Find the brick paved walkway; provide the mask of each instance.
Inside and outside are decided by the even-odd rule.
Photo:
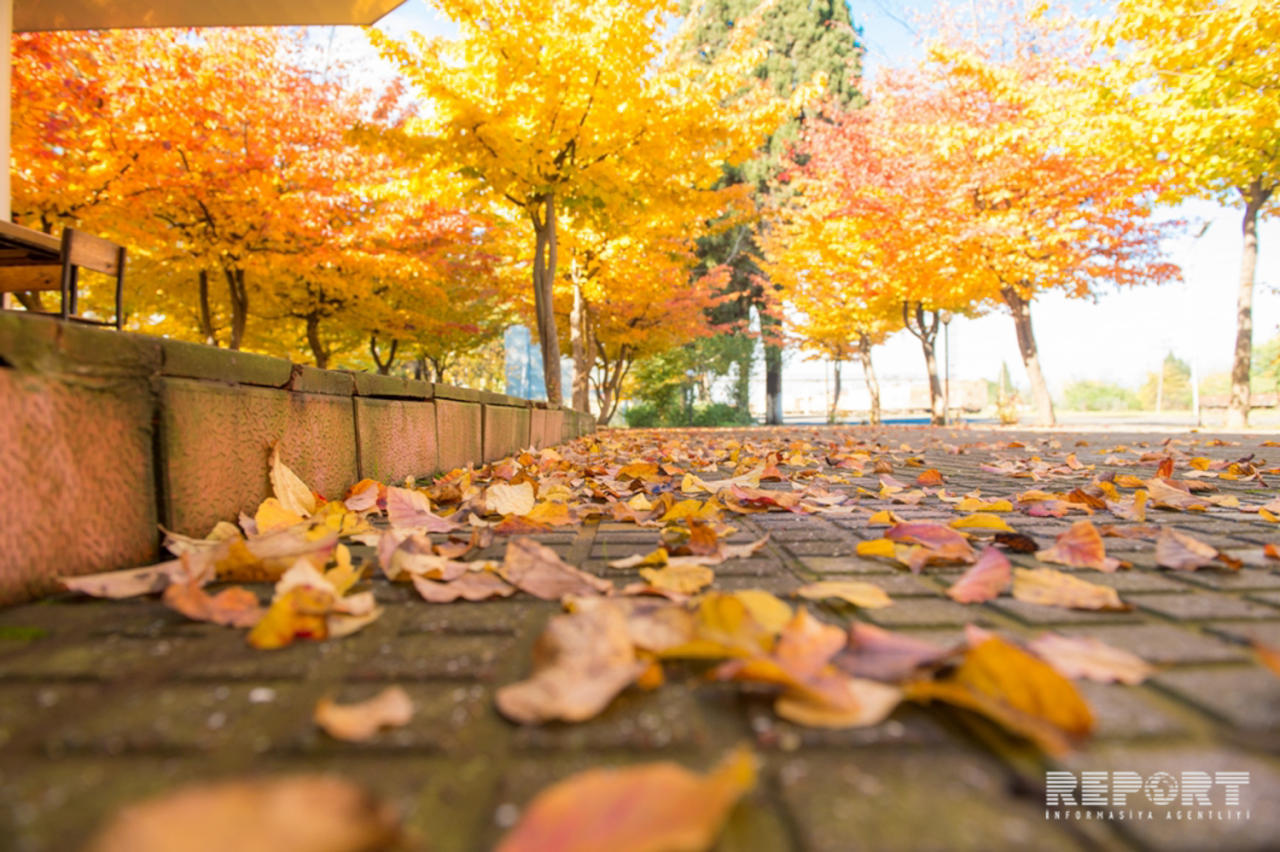
[[[352,638],[261,653],[246,646],[242,632],[186,621],[154,600],[114,602],[65,597],[0,612],[0,848],[73,849],[114,806],[186,781],[251,771],[330,769],[362,782],[395,802],[432,849],[487,849],[538,789],[580,768],[670,757],[701,770],[739,741],[752,741],[765,762],[762,782],[732,818],[719,848],[763,850],[1086,848],[1223,849],[1277,848],[1280,830],[1280,680],[1255,663],[1244,643],[1252,637],[1280,645],[1280,562],[1266,562],[1261,547],[1280,538],[1280,526],[1232,509],[1203,513],[1152,512],[1154,522],[1176,526],[1246,562],[1240,573],[1156,570],[1150,542],[1107,539],[1108,551],[1132,562],[1134,569],[1087,579],[1116,587],[1133,612],[1094,613],[1024,604],[1009,598],[963,607],[942,594],[959,570],[930,568],[919,577],[854,555],[856,542],[884,534],[863,521],[772,513],[733,519],[742,541],[770,532],[771,543],[754,558],[718,565],[716,589],[763,588],[782,594],[816,578],[854,577],[881,585],[896,603],[880,611],[825,604],[813,608],[829,621],[863,620],[932,640],[955,641],[969,622],[1025,638],[1047,628],[1100,639],[1158,664],[1160,673],[1138,687],[1080,684],[1098,718],[1098,734],[1086,750],[1052,761],[950,711],[904,705],[879,727],[836,731],[805,729],[776,718],[766,695],[744,694],[738,685],[707,683],[672,666],[666,686],[654,692],[626,691],[598,719],[575,725],[513,726],[493,710],[493,690],[527,675],[531,642],[559,606],[523,596],[483,603],[425,604],[407,586],[371,581],[388,610],[381,620]],[[1045,821],[1042,774],[1046,770],[1249,771],[1249,821]],[[984,497],[1011,496],[1034,483],[978,471],[987,453],[949,454],[937,442],[1022,439],[1032,454],[1050,437],[1075,450],[1081,463],[1098,465],[1115,444],[1158,443],[1163,436],[1108,434],[1065,435],[898,430],[887,435],[926,449],[924,465],[942,470],[953,493],[981,487]],[[405,686],[418,708],[412,724],[361,745],[329,741],[310,722],[311,707],[325,693],[346,701],[366,697],[390,682]],[[539,537],[572,563],[618,580],[633,573],[609,570],[605,562],[655,547],[658,531],[604,523]],[[1195,448],[1195,454],[1234,459],[1253,453],[1280,463],[1280,451],[1247,436],[1236,445]],[[1047,545],[1070,521],[1012,515],[1012,525]],[[1276,496],[1256,483],[1221,481],[1221,490],[1255,505]],[[904,519],[954,518],[928,500],[922,507],[893,507]]]

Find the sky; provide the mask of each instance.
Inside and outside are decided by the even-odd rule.
[[[1033,303],[1032,314],[1043,370],[1055,396],[1071,381],[1082,379],[1105,380],[1136,388],[1169,352],[1191,364],[1199,376],[1228,371],[1235,342],[1235,304],[1241,248],[1241,209],[1194,201],[1167,211],[1168,216],[1190,221],[1183,235],[1165,242],[1166,254],[1183,269],[1184,283],[1108,291],[1095,302],[1047,295]],[[854,22],[861,26],[866,49],[864,73],[872,79],[889,68],[909,63],[923,55],[917,35],[928,27],[919,21],[937,5],[926,0],[851,0]],[[957,318],[950,325],[950,372],[953,379],[997,379],[1002,363],[1007,363],[1015,384],[1026,385],[1012,321],[1003,313],[977,319]],[[1254,342],[1259,345],[1280,332],[1280,220],[1261,223],[1254,303]],[[883,381],[924,381],[923,359],[918,342],[904,331],[874,352],[877,369]],[[378,24],[386,33],[400,37],[415,29],[430,35],[451,35],[454,29],[422,0],[410,0]],[[784,367],[784,399],[811,393],[829,372],[829,367],[793,352]],[[345,53],[368,50],[364,36],[355,28],[338,28],[333,48]],[[849,368],[844,374],[856,383],[861,371]],[[763,399],[763,375],[754,396]]]

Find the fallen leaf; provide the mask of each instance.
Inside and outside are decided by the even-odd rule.
[[[1075,523],[1065,532],[1058,536],[1053,547],[1036,552],[1036,558],[1041,561],[1057,563],[1073,567],[1086,567],[1109,573],[1118,569],[1121,564],[1119,560],[1106,556],[1103,540],[1096,527],[1087,519]]]
[[[1009,533],[1016,532],[1005,520],[997,515],[989,513],[975,513],[952,521],[947,525],[954,529],[968,529],[991,530]]]
[[[500,841],[496,852],[599,852],[658,852],[662,850],[701,850],[711,848],[733,804],[755,784],[756,762],[749,750],[740,747],[708,775],[698,775],[672,762],[648,763],[621,769],[591,769],[572,776],[543,791],[528,805],[517,825]]]
[[[1081,580],[1069,574],[1048,568],[1031,569],[1015,568],[1012,594],[1015,599],[1036,604],[1088,610],[1127,611],[1133,608],[1120,600],[1115,589]]]
[[[875,512],[869,518],[867,522],[869,526],[892,526],[903,523],[903,519],[898,516],[891,510],[886,509]]]
[[[1019,533],[998,533],[993,537],[994,542],[1015,553],[1033,553],[1040,549],[1038,544],[1032,537]]]
[[[391,686],[366,701],[343,705],[338,704],[326,697],[318,702],[313,713],[313,721],[333,738],[348,741],[365,741],[372,738],[382,727],[402,727],[411,720],[414,710],[412,701],[404,690],[397,686]]]
[[[979,603],[996,598],[1009,587],[1011,580],[1011,566],[1008,559],[996,548],[988,546],[981,553],[976,563],[972,566],[951,585],[947,592],[948,597],[960,603]]]
[[[396,487],[388,487],[386,500],[388,521],[393,528],[410,528],[429,533],[447,533],[459,529],[462,525],[451,520],[437,516],[432,512],[429,498],[421,491]]]
[[[678,565],[668,565],[660,569],[646,568],[640,570],[640,575],[652,586],[659,589],[669,590],[684,595],[692,595],[711,584],[715,577],[714,572],[708,567],[697,564],[682,564]]]
[[[227,626],[242,628],[252,627],[265,613],[256,595],[244,587],[230,587],[210,596],[197,580],[170,584],[164,591],[163,602],[168,607],[195,621],[205,621]]]
[[[1252,646],[1260,662],[1274,674],[1280,677],[1280,648],[1267,644],[1257,640],[1253,640]]]
[[[1220,554],[1217,549],[1187,534],[1178,531],[1170,527],[1163,527],[1155,547],[1156,562],[1158,566],[1175,570],[1192,571],[1219,562]]]
[[[533,673],[527,680],[499,688],[495,697],[498,710],[508,719],[525,724],[534,724],[552,720],[579,721],[596,716],[623,689],[637,679],[649,665],[637,659],[623,610],[611,601],[603,601],[591,608],[553,617],[535,643],[533,651]]]
[[[586,573],[565,563],[552,549],[528,538],[518,538],[509,542],[504,559],[499,571],[503,579],[523,591],[545,600],[559,600],[567,595],[611,594],[614,586],[608,581]]]
[[[522,516],[528,515],[535,507],[535,494],[533,484],[527,481],[515,485],[503,483],[495,483],[489,486],[485,493],[485,504],[488,511],[496,514]]]
[[[515,593],[516,588],[506,582],[493,572],[483,571],[469,571],[454,579],[446,581],[438,581],[416,575],[412,576],[413,585],[423,599],[432,603],[448,603],[460,599],[471,601],[486,600],[495,597],[508,597]]]
[[[1045,633],[1027,643],[1028,649],[1067,677],[1074,679],[1084,678],[1100,682],[1117,682],[1133,685],[1141,683],[1155,671],[1150,665],[1132,653],[1108,645],[1093,637],[1070,637],[1049,633]]]
[[[921,486],[939,486],[944,484],[944,478],[940,471],[931,468],[924,471],[915,479],[915,484]]]
[[[278,443],[272,449],[270,461],[269,479],[275,496],[284,511],[305,517],[314,513],[317,508],[317,501],[313,492],[281,459]]]
[[[178,558],[146,567],[77,576],[59,576],[59,582],[69,590],[96,597],[114,599],[123,599],[162,591],[173,582],[184,580],[188,575],[188,570]]]
[[[231,849],[252,852],[289,849],[316,852],[359,852],[396,848],[402,837],[395,811],[352,783],[330,775],[293,775],[289,776],[222,781],[189,786],[122,808],[88,844],[87,852],[224,852]]]
[[[904,680],[922,667],[940,661],[949,651],[924,640],[882,629],[873,625],[856,622],[850,628],[847,646],[833,658],[833,663],[843,671],[856,677],[893,682]]]
[[[812,600],[836,598],[862,608],[881,608],[891,605],[892,601],[887,593],[880,587],[868,582],[834,580],[810,583],[796,590],[796,596]]]
[[[940,680],[921,680],[908,683],[904,688],[907,697],[916,700],[945,702],[980,713],[1013,732],[1030,739],[1050,754],[1061,755],[1092,732],[1094,722],[1089,707],[1071,682],[1047,664],[999,637],[991,636],[965,651],[961,664]]]

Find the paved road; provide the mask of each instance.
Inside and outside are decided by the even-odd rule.
[[[1108,551],[1132,563],[1132,569],[1087,579],[1116,587],[1133,612],[1095,613],[1026,604],[1007,598],[965,607],[943,595],[958,570],[930,568],[920,577],[854,554],[857,542],[883,534],[864,520],[772,513],[735,518],[738,541],[770,533],[770,544],[755,557],[718,566],[717,589],[762,588],[784,594],[813,579],[856,578],[883,586],[896,602],[886,609],[815,606],[828,622],[861,620],[940,642],[958,641],[969,622],[1025,639],[1047,629],[1101,639],[1158,665],[1159,672],[1142,686],[1082,685],[1099,721],[1091,746],[1061,759],[1048,759],[963,713],[905,705],[876,727],[833,731],[802,728],[775,717],[769,699],[674,666],[662,690],[625,692],[597,720],[523,728],[504,721],[493,709],[493,690],[527,675],[531,642],[559,606],[521,596],[485,603],[424,604],[404,585],[370,581],[389,612],[363,633],[331,643],[301,643],[277,652],[254,651],[237,631],[184,620],[154,600],[107,602],[65,597],[0,612],[0,845],[20,849],[72,849],[117,805],[192,779],[275,770],[328,769],[360,781],[396,803],[433,850],[488,849],[536,790],[578,769],[668,757],[704,769],[735,743],[749,740],[764,759],[763,782],[734,812],[719,849],[1275,849],[1280,829],[1280,680],[1257,664],[1245,643],[1254,638],[1280,645],[1280,573],[1261,551],[1280,531],[1257,515],[1218,508],[1204,513],[1152,512],[1156,523],[1171,524],[1246,561],[1240,572],[1168,572],[1154,567],[1151,542],[1108,539]],[[1242,797],[1248,820],[1181,819],[1046,820],[1044,771],[1250,772]],[[1001,451],[1007,457],[1074,452],[1081,463],[1100,465],[1117,444],[1158,446],[1161,436],[900,429],[838,431],[836,435],[923,451],[924,464],[945,473],[952,492],[981,488],[984,497],[1010,496],[1035,484],[978,470],[994,456],[987,448],[956,454],[945,447],[1021,438],[1028,448]],[[317,732],[309,717],[316,700],[327,693],[345,701],[367,697],[389,683],[403,684],[418,706],[413,723],[362,745],[337,743]],[[605,522],[537,537],[572,563],[617,580],[630,576],[605,562],[655,547],[658,531]],[[1280,464],[1280,449],[1238,436],[1226,445],[1177,448],[1217,460],[1255,454]],[[1013,516],[1012,525],[1048,546],[1070,520]],[[1222,481],[1221,491],[1257,505],[1278,495],[1256,482]],[[953,518],[935,499],[894,510],[909,519]],[[784,433],[813,439],[813,428]],[[693,441],[724,434],[690,432]]]

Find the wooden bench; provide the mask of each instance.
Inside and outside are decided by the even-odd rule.
[[[61,292],[60,316],[64,319],[100,325],[113,325],[118,331],[123,325],[123,283],[126,260],[126,249],[113,242],[77,229],[65,228],[60,238],[0,220],[0,294],[32,290],[52,290]],[[80,268],[115,276],[115,322],[98,321],[77,315],[78,295],[78,272]],[[2,272],[15,267],[47,271],[58,270],[60,274],[7,275]]]

